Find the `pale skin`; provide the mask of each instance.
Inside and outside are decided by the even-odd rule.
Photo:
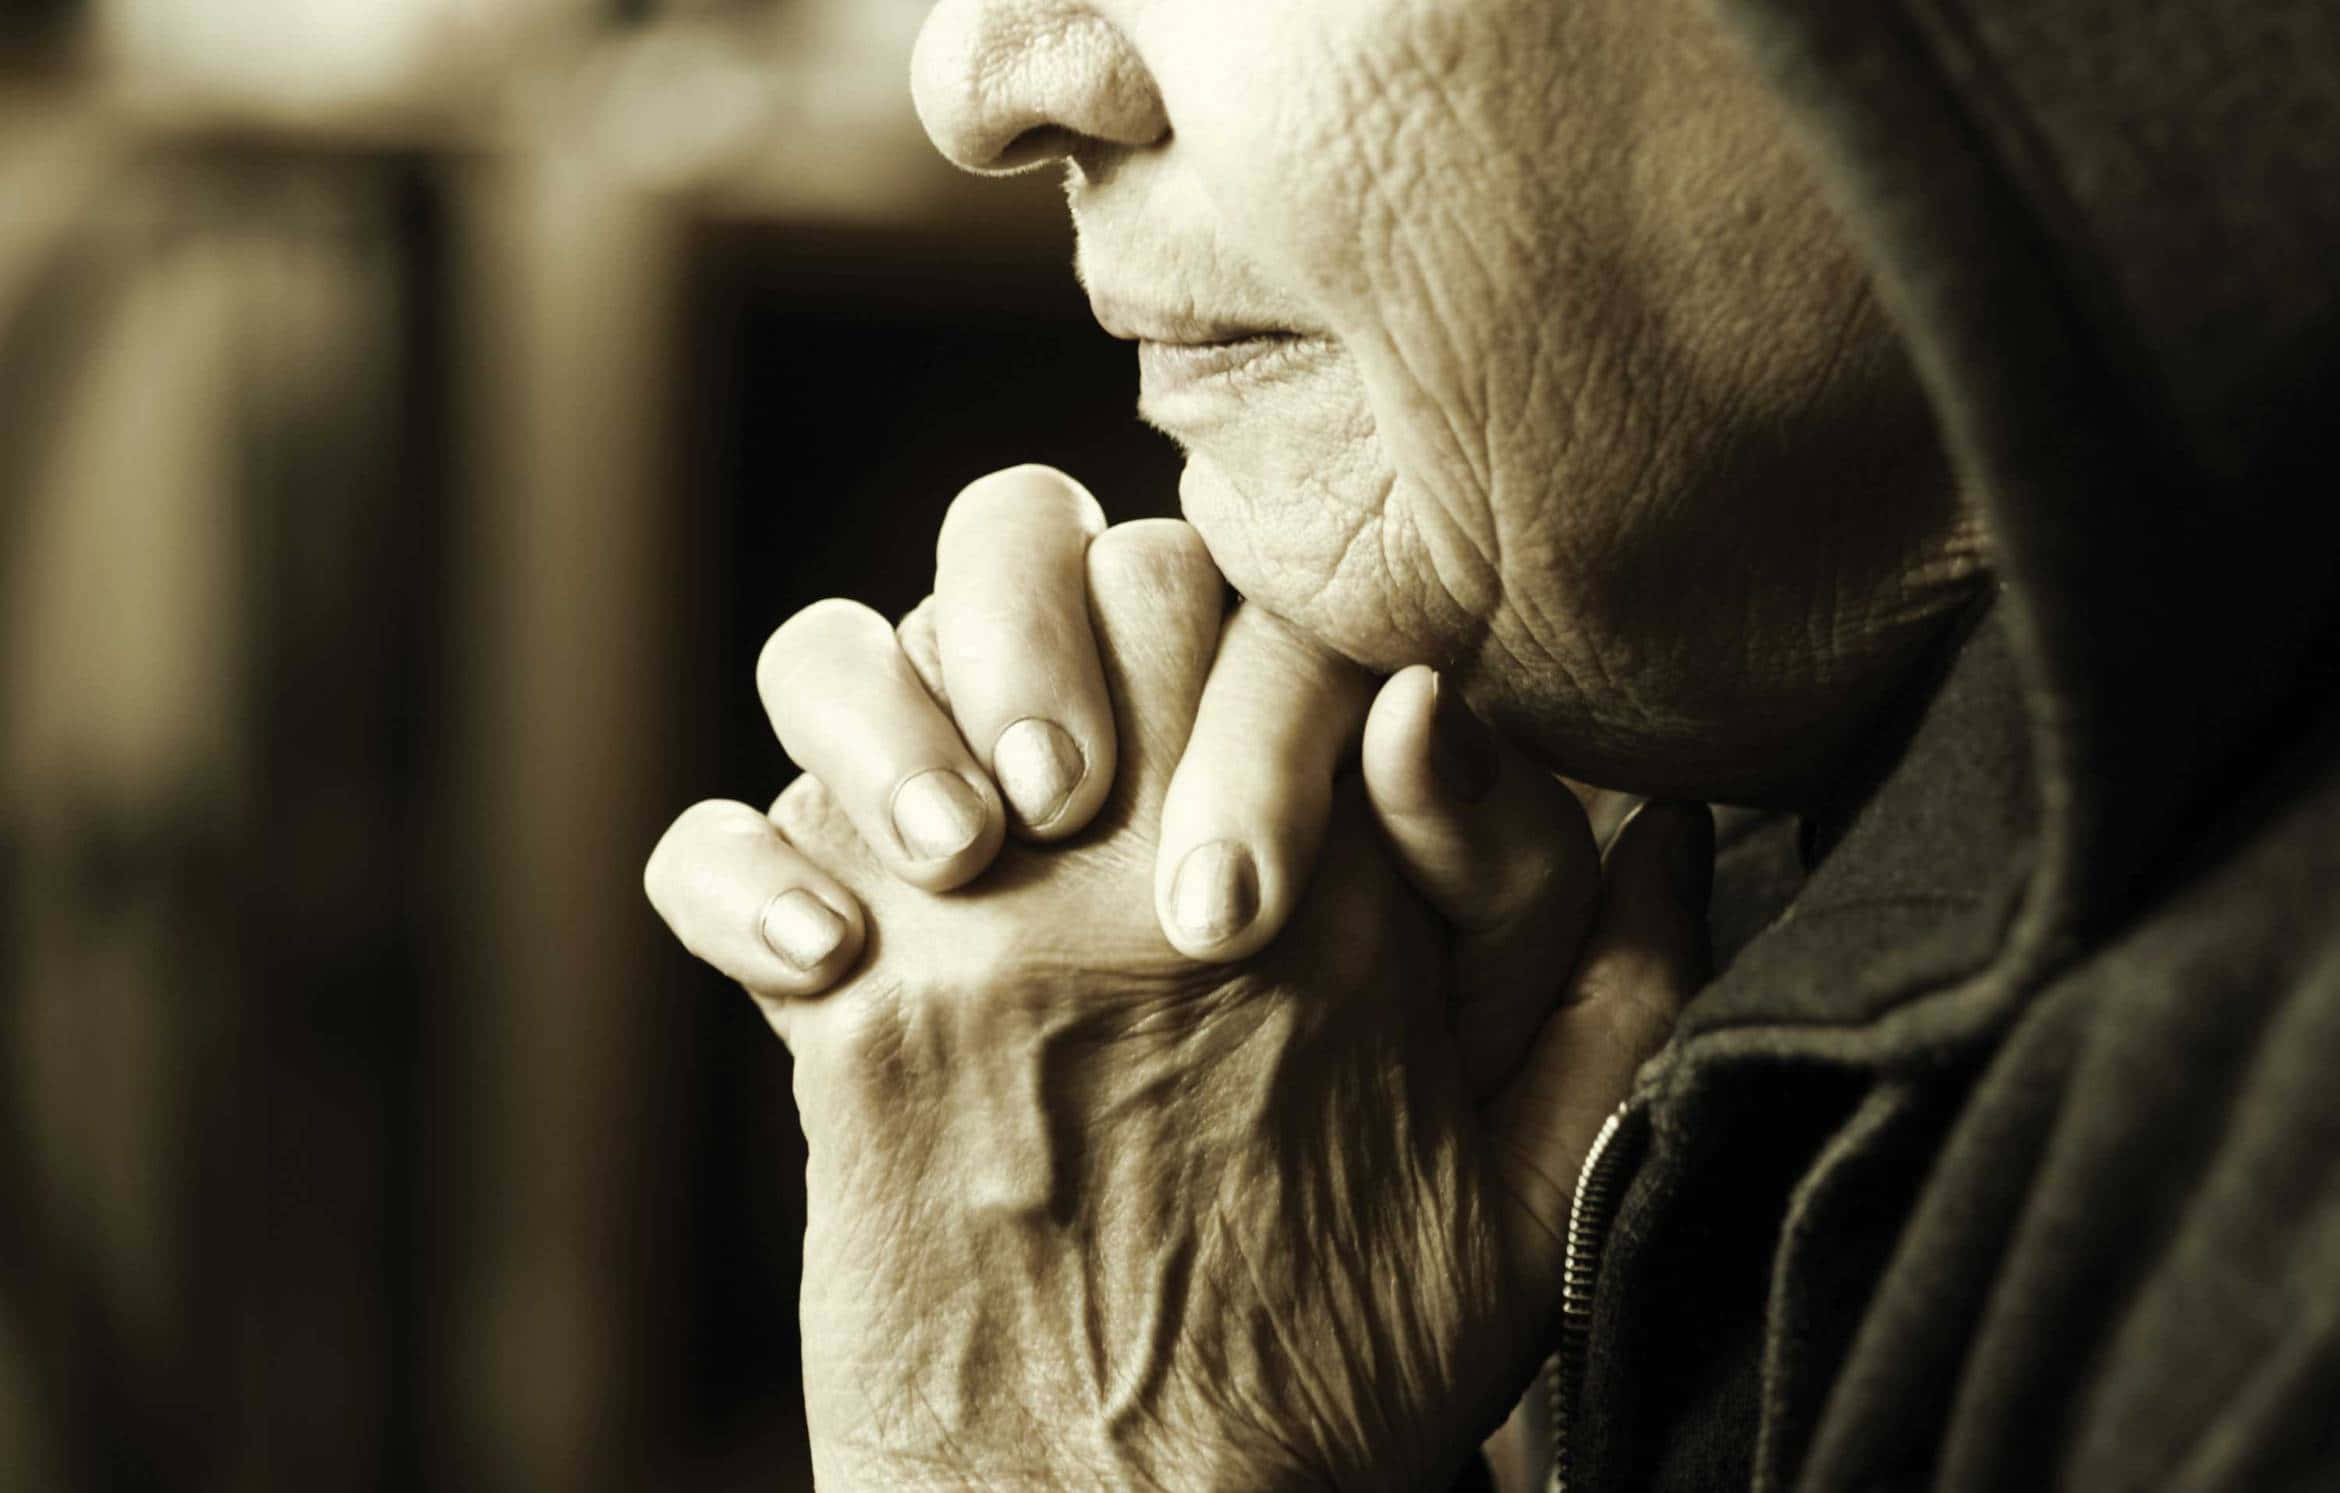
[[[840,1487],[1432,1487],[1503,1414],[1549,1337],[1569,1183],[1590,1137],[1699,975],[1706,814],[1669,805],[1629,822],[1602,868],[1575,796],[1499,741],[1419,667],[1370,692],[1360,674],[1255,610],[1223,617],[1223,583],[1190,527],[1152,520],[1076,542],[1080,614],[1120,753],[1115,782],[1084,831],[1044,844],[1021,838],[958,892],[933,893],[895,875],[840,796],[808,773],[765,815],[745,805],[699,805],[653,855],[650,891],[687,945],[746,984],[789,1047],[810,1157],[803,1295],[808,1417],[821,1484]],[[1267,776],[1317,800],[1315,870],[1278,939],[1249,958],[1199,962],[1170,946],[1145,895],[1176,778],[1196,759],[1194,733],[1231,708],[1281,730],[1262,741]],[[899,666],[917,695],[868,704],[870,719],[966,720],[945,639],[926,635],[956,579],[945,565],[937,600],[895,632],[842,606],[814,614],[823,662],[766,669],[767,701],[788,741],[804,666],[829,690],[875,690]],[[825,997],[757,931],[772,897],[808,889],[878,932],[869,956]],[[1056,474],[1027,468],[990,480],[965,502],[1024,531],[1079,514],[1078,492]],[[1350,707],[1329,729],[1240,682],[1272,677],[1322,708]]]
[[[810,607],[772,636],[757,678],[782,747],[807,773],[771,810],[703,803],[678,818],[648,866],[650,896],[686,945],[749,988],[790,1048],[810,1156],[803,1310],[815,1467],[830,1486],[1431,1487],[1501,1415],[1549,1344],[1559,1221],[1577,1159],[1701,975],[1706,816],[1664,805],[1636,818],[1602,864],[1558,771],[1649,794],[1794,805],[1818,791],[1904,669],[1982,580],[1985,564],[1890,333],[1780,119],[1696,6],[1662,0],[942,0],[920,42],[915,93],[937,147],[972,170],[1066,161],[1084,279],[1106,327],[1143,343],[1144,412],[1185,446],[1184,524],[1106,527],[1091,497],[1062,474],[1022,467],[974,483],[945,521],[932,599],[898,627],[847,601]]]

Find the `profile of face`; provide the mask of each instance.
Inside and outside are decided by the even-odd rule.
[[[1242,593],[1368,667],[1437,663],[1501,729],[1573,776],[1642,791],[1756,802],[1788,799],[1971,583],[1981,563],[1917,390],[1841,225],[1822,199],[1788,121],[1698,0],[939,0],[918,42],[913,85],[922,120],[945,155],[975,170],[1065,161],[1083,281],[1105,329],[1140,343],[1141,412],[1186,451],[1181,502],[1226,575]]]

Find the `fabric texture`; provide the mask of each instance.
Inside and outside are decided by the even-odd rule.
[[[1641,1077],[1652,1141],[1617,1214],[1596,1296],[1574,1487],[1691,1489],[2340,1488],[2340,1029],[2340,505],[2333,502],[2340,385],[2340,5],[2306,0],[1725,0],[1719,8],[1797,116],[1924,377],[1960,479],[1987,509],[2002,587],[1946,645],[1811,842],[1804,888],[1691,1004],[1675,1040]]]

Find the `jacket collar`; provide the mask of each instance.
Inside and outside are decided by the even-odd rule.
[[[1888,1061],[1911,1041],[1866,1029],[1915,997],[1965,982],[2002,956],[2037,863],[2042,801],[2034,777],[2030,718],[2014,650],[1998,608],[1986,606],[1960,629],[1913,687],[1912,697],[1876,735],[1873,751],[1831,810],[1807,820],[1806,845],[1815,862],[1795,901],[1685,1009],[1676,1045],[1705,1049],[1752,1042],[1779,1051],[1804,1047]]]

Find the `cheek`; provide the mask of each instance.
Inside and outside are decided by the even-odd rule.
[[[1392,8],[1386,0],[1205,0],[1219,15],[1206,27],[1180,3],[1164,4],[1152,54],[1175,125],[1180,168],[1204,188],[1222,227],[1259,269],[1330,319],[1358,300],[1364,285],[1358,229],[1373,194],[1369,162],[1384,149],[1369,133],[1390,123],[1359,97],[1355,79],[1359,54],[1377,13]]]
[[[1165,9],[1158,54],[1160,80],[1191,168],[1206,184],[1224,221],[1283,283],[1311,295],[1333,319],[1382,324],[1451,307],[1501,261],[1564,220],[1547,214],[1554,182],[1584,155],[1577,123],[1610,82],[1570,76],[1569,32],[1598,28],[1546,0],[1473,0],[1461,5],[1382,0],[1215,0],[1221,25],[1209,33]]]
[[[1502,483],[1549,475],[1557,452],[1550,391],[1583,378],[1587,341],[1612,341],[1579,303],[1590,293],[1574,217],[1560,202],[1563,175],[1547,152],[1491,152],[1490,140],[1548,141],[1559,125],[1549,77],[1514,53],[1549,57],[1549,38],[1523,35],[1510,6],[1479,3],[1458,20],[1439,7],[1404,7],[1385,0],[1300,0],[1251,8],[1271,13],[1257,42],[1218,58],[1215,86],[1197,86],[1180,141],[1236,252],[1297,297],[1342,343],[1355,393],[1352,426],[1371,430],[1380,459],[1464,519]],[[1442,86],[1459,76],[1475,81],[1468,93]],[[1537,75],[1532,88],[1515,77],[1523,68]]]
[[[1204,190],[1233,251],[1304,303],[1344,348],[1336,369],[1300,403],[1259,404],[1245,424],[1194,443],[1181,491],[1185,510],[1235,587],[1368,667],[1458,662],[1483,642],[1503,602],[1492,508],[1499,488],[1550,482],[1551,432],[1491,399],[1504,390],[1543,390],[1553,381],[1540,359],[1551,293],[1550,159],[1491,159],[1489,138],[1547,139],[1552,96],[1548,6],[1479,0],[1469,7],[1423,6],[1392,0],[1280,0],[1225,7],[1230,28],[1207,48],[1160,53],[1186,171]],[[1467,101],[1440,86],[1456,75],[1483,81]],[[1194,33],[1165,25],[1167,43]]]

